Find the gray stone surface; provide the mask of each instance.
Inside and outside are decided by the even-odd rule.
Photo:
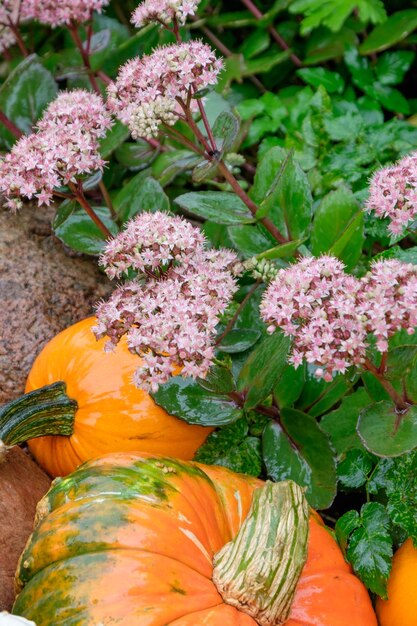
[[[108,293],[109,286],[103,274],[99,271],[96,260],[85,257],[71,256],[65,251],[63,245],[52,235],[50,225],[54,210],[27,206],[15,215],[0,207],[0,404],[20,395],[24,389],[26,377],[35,358],[46,342],[58,332],[92,313],[93,304]]]

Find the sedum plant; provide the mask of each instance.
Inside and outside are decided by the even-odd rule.
[[[382,2],[346,3],[333,19],[312,2],[236,2],[227,12],[223,3],[186,0],[147,0],[143,3],[8,1],[0,3],[1,43],[10,72],[0,88],[1,145],[0,188],[10,209],[22,210],[24,200],[55,205],[54,234],[76,251],[96,256],[110,279],[119,282],[108,300],[97,305],[96,337],[107,336],[110,351],[125,334],[130,351],[143,359],[133,384],[152,392],[155,402],[180,419],[217,428],[197,453],[196,459],[276,481],[290,478],[305,488],[309,503],[328,515],[348,559],[371,590],[384,597],[393,548],[407,536],[417,539],[415,482],[412,474],[417,446],[416,334],[417,318],[415,155],[416,129],[402,117],[417,110],[416,103],[395,88],[415,66],[412,50],[384,51],[400,41],[411,46],[414,14],[407,12],[407,28],[398,34],[391,19],[402,21],[404,10],[391,15]],[[316,47],[302,40],[308,21]],[[301,31],[292,14],[304,13]],[[378,24],[368,37],[364,24]],[[333,65],[313,67],[323,59]],[[332,31],[341,36],[336,46]]]

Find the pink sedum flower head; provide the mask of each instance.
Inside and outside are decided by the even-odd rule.
[[[285,269],[281,269],[264,294],[260,308],[262,318],[268,326],[268,332],[272,333],[278,328],[282,329],[284,334],[295,337],[290,362],[297,368],[304,360],[317,366],[316,376],[330,382],[334,373],[344,373],[349,366],[361,364],[365,358],[366,346],[366,331],[361,314],[358,310],[358,293],[360,285],[358,280],[344,272],[344,265],[334,257],[324,256],[318,258],[306,258]]]
[[[0,0],[0,53],[7,49],[16,43],[16,37],[9,25],[10,23],[16,27],[23,19],[22,12],[21,0]]]
[[[91,15],[94,11],[101,12],[104,6],[108,5],[110,0],[23,0],[22,4],[23,16],[27,19],[37,20],[41,23],[54,27],[68,25],[73,22],[78,23],[82,23],[90,19]]]
[[[108,107],[120,120],[129,126],[133,138],[151,138],[157,135],[161,122],[172,126],[183,113],[178,99],[184,102],[197,91],[216,83],[218,75],[222,68],[222,61],[217,59],[212,49],[207,45],[198,41],[185,42],[156,49],[151,55],[132,59],[121,68],[117,80],[108,86]],[[194,107],[198,104],[193,100]]]
[[[100,261],[105,268],[107,275],[111,278],[119,277],[129,270],[150,276],[154,273],[157,278],[168,268],[174,265],[188,265],[192,256],[204,249],[205,239],[199,228],[193,227],[191,223],[178,216],[171,216],[163,212],[149,213],[145,212],[129,222],[126,228],[112,240],[108,243]]]
[[[388,228],[392,235],[402,234],[405,228],[416,219],[417,213],[417,153],[404,158],[395,165],[381,169],[374,174],[370,182],[370,195],[365,207],[368,212],[373,211],[378,218],[388,218],[390,222]]]
[[[206,375],[214,357],[214,340],[220,314],[224,312],[237,288],[234,276],[234,267],[237,263],[237,256],[229,250],[206,250],[201,232],[183,219],[162,213],[143,213],[128,225],[126,233],[119,234],[108,246],[101,260],[111,276],[118,275],[128,267],[145,272],[137,278],[116,289],[108,301],[98,305],[97,312],[98,323],[94,330],[97,337],[109,336],[108,349],[116,345],[122,336],[126,334],[129,349],[143,358],[143,363],[136,372],[134,381],[137,386],[149,391],[154,391],[180,369],[182,376],[202,377]],[[124,257],[123,268],[119,265],[119,254]],[[155,225],[154,230],[148,230],[151,223]],[[135,252],[134,237],[136,232],[137,236]],[[126,251],[121,249],[126,242]]]
[[[78,129],[85,133],[89,133],[94,137],[99,138],[103,138],[108,130],[112,125],[112,119],[101,96],[82,89],[78,89],[70,91],[62,91],[55,100],[50,103],[43,116],[37,125],[38,129],[42,131],[47,131],[53,126],[60,128],[64,126]]]
[[[74,92],[62,93],[56,100],[50,104],[38,126],[38,132],[20,139],[13,147],[10,153],[0,160],[0,190],[6,197],[6,205],[13,210],[22,207],[21,197],[37,199],[39,205],[50,204],[54,188],[62,186],[82,176],[102,169],[105,163],[100,156],[98,138],[103,136],[111,123],[110,115],[106,111],[101,97],[79,90]]]
[[[132,14],[132,23],[138,28],[150,23],[157,23],[168,26],[175,20],[178,24],[184,25],[188,16],[194,16],[200,0],[143,0]]]
[[[388,351],[388,339],[400,329],[404,329],[412,335],[417,324],[417,269],[415,265],[403,263],[397,260],[383,260],[374,263],[369,271],[362,279],[361,308],[363,316],[367,321],[366,325],[368,333],[373,333],[377,340],[376,347],[382,353]]]

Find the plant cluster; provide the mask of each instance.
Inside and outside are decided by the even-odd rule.
[[[408,85],[415,73],[417,10],[377,0],[232,1],[148,0],[141,2],[6,0],[0,3],[0,46],[5,59],[0,95],[0,189],[10,210],[23,209],[24,199],[55,206],[54,235],[75,251],[96,256],[111,280],[122,280],[108,300],[97,305],[96,337],[107,337],[110,351],[125,334],[130,351],[140,357],[134,383],[150,392],[158,405],[187,423],[216,427],[195,458],[277,481],[288,477],[305,487],[309,503],[334,524],[338,540],[355,570],[373,593],[385,596],[393,549],[409,536],[417,542],[415,458],[417,447],[417,291],[416,186],[417,104]]]

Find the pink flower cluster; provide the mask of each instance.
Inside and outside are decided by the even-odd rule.
[[[262,318],[268,325],[268,333],[280,327],[286,335],[295,337],[290,362],[296,367],[304,361],[317,366],[316,376],[330,382],[334,372],[345,372],[350,365],[359,365],[365,361],[369,333],[375,335],[377,349],[381,352],[387,351],[389,337],[402,328],[412,333],[417,325],[417,267],[394,260],[385,260],[375,263],[364,277],[359,279],[345,273],[343,264],[333,257],[323,256],[319,258],[306,258],[288,268],[280,270],[264,294],[260,309]]]
[[[42,23],[54,27],[71,24],[72,22],[79,23],[86,22],[94,11],[101,12],[102,8],[108,4],[110,0],[22,0],[23,17],[27,19],[36,20]]]
[[[388,338],[400,329],[404,329],[412,335],[417,324],[417,266],[410,264],[406,264],[396,260],[386,260],[376,262],[372,265],[370,270],[362,280],[361,299],[360,306],[367,321],[366,325],[367,331],[375,335],[377,342],[377,349],[381,352],[388,351]]]
[[[268,325],[268,332],[273,333],[278,326],[287,335],[295,336],[290,362],[297,368],[305,359],[308,363],[318,365],[317,376],[329,381],[334,371],[343,372],[352,364],[360,364],[364,358],[366,347],[366,333],[361,314],[357,307],[357,301],[359,285],[357,280],[344,272],[344,265],[334,257],[324,256],[317,259],[312,257],[306,258],[286,269],[281,269],[264,294],[260,309],[262,318]]]
[[[126,334],[129,349],[143,358],[134,379],[136,385],[148,391],[155,391],[175,373],[181,371],[182,376],[205,377],[214,357],[213,342],[219,315],[226,309],[237,287],[233,272],[238,260],[232,251],[206,249],[204,237],[199,230],[180,218],[158,212],[141,214],[130,223],[126,230],[109,243],[101,261],[110,277],[117,276],[129,269],[140,272],[138,276],[117,289],[108,301],[98,305],[97,310],[98,323],[94,330],[97,337],[109,336],[108,350],[117,344],[122,336]]]
[[[175,20],[181,25],[185,24],[187,16],[194,15],[200,0],[144,0],[133,13],[131,21],[138,28],[152,22],[161,24],[167,26]]]
[[[38,125],[39,130],[31,135],[22,137],[13,147],[10,153],[0,160],[0,191],[4,193],[7,206],[13,210],[21,208],[21,196],[30,199],[36,197],[39,205],[51,203],[54,188],[62,186],[75,181],[77,177],[102,169],[105,164],[99,153],[98,139],[104,136],[112,121],[100,96],[81,90],[70,92],[62,92],[48,108]]]
[[[20,19],[19,3],[18,0],[3,0],[0,5],[0,53],[16,43],[16,38],[12,30],[9,26],[9,24],[15,25],[19,23]]]
[[[108,105],[111,111],[123,122],[128,125],[134,138],[150,138],[156,136],[161,122],[172,126],[183,113],[179,100],[184,102],[197,91],[216,83],[218,74],[222,68],[222,61],[216,58],[214,53],[208,45],[198,41],[189,42],[158,48],[150,55],[130,60],[121,68],[117,80],[108,87]]]
[[[130,222],[122,233],[108,243],[100,261],[110,278],[120,277],[130,269],[138,273],[158,278],[170,267],[187,266],[193,257],[195,251],[200,251],[204,249],[205,241],[204,235],[188,221],[160,212],[156,214],[145,212],[137,219]]]
[[[370,195],[364,209],[369,212],[373,211],[378,218],[388,218],[390,221],[388,229],[393,235],[401,234],[408,225],[416,219],[417,213],[417,153],[401,159],[396,165],[383,168],[375,173],[370,182]]]

